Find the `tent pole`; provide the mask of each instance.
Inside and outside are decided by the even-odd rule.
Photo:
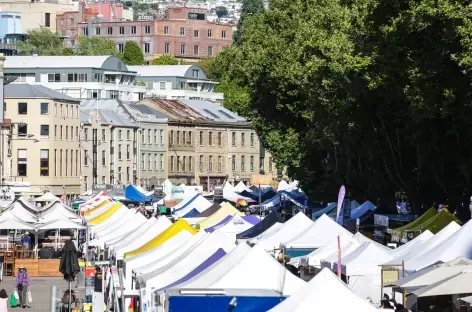
[[[69,312],[73,311],[72,310],[72,299],[71,295],[72,293],[71,286],[71,282],[69,279]]]

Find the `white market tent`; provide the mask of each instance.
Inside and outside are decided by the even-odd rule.
[[[199,212],[202,212],[209,208],[213,204],[201,195],[198,193],[196,194],[192,194],[192,196],[185,199],[172,208],[173,215],[178,218],[183,217],[195,209]]]
[[[258,249],[253,249],[245,244],[241,244],[219,261],[209,268],[186,283],[176,286],[182,289],[248,289],[273,290],[284,295],[292,295],[307,283],[294,275],[283,266],[279,262],[262,250]]]
[[[113,250],[115,246],[124,243],[126,244],[140,237],[146,233],[149,230],[158,222],[158,218],[149,218],[146,222],[146,223],[141,226],[128,235],[122,235],[117,237],[110,240],[105,243],[107,248],[111,250]]]
[[[418,262],[420,262],[423,254],[427,253],[431,250],[435,250],[445,241],[462,228],[455,222],[451,222],[439,232],[429,239],[420,244],[416,245],[416,247],[405,253],[394,254],[394,257],[389,261],[383,264],[386,266],[389,265],[396,265],[401,264],[403,260],[405,263],[405,270],[409,272],[418,270],[423,268],[427,266],[418,267]],[[453,257],[451,260],[457,257]]]
[[[328,215],[324,214],[313,223],[309,228],[305,230],[295,237],[281,243],[287,248],[320,248],[339,236],[350,237],[354,236],[350,232],[327,216]]]
[[[0,230],[27,230],[34,231],[36,230],[35,226],[27,223],[15,218],[6,218],[2,217],[0,217]]]
[[[44,230],[65,229],[82,229],[86,228],[84,226],[73,221],[68,219],[60,219],[58,220],[54,220],[44,224],[38,225],[37,230],[39,231]]]
[[[80,224],[82,223],[82,219],[74,212],[68,209],[66,206],[59,202],[55,202],[50,206],[46,208],[48,209],[41,210],[39,214],[39,223],[47,223],[54,220],[63,219],[67,219]]]
[[[156,224],[147,231],[142,236],[138,237],[131,241],[124,241],[121,243],[114,246],[113,251],[117,260],[122,260],[125,253],[136,249],[140,247],[164,231],[173,224],[172,222],[165,217],[160,217]]]
[[[268,251],[272,250],[275,248],[279,248],[281,243],[285,241],[290,240],[295,237],[306,231],[312,224],[313,226],[313,221],[306,216],[303,212],[299,212],[289,220],[282,225],[279,230],[257,241],[254,248],[261,248]]]
[[[356,295],[340,280],[328,269],[323,269],[319,274],[314,277],[311,281],[299,289],[297,292],[286,299],[269,311],[274,312],[307,312],[318,311],[341,312],[352,311],[361,312],[372,312],[379,311],[364,299],[360,298]]]
[[[2,212],[1,216],[4,218],[14,218],[30,223],[36,223],[38,220],[36,215],[32,212],[26,208],[25,208],[21,202],[17,200],[12,203],[8,208],[3,211]]]
[[[274,233],[280,230],[280,229],[283,225],[283,223],[277,222],[257,236],[246,241],[250,244],[254,244],[263,239],[270,236]]]
[[[129,209],[129,212],[125,214],[125,217],[119,219],[112,223],[107,227],[105,228],[101,228],[95,231],[94,232],[96,238],[102,238],[107,235],[111,233],[121,232],[122,228],[126,226],[128,224],[133,224],[134,222],[138,222],[141,220],[146,219],[142,214],[138,212],[134,209]]]
[[[83,217],[85,221],[87,221],[91,220],[96,217],[100,215],[109,209],[115,204],[118,202],[111,201],[107,201],[107,203],[102,206],[98,209]]]
[[[90,228],[90,232],[93,233],[99,232],[103,229],[107,228],[114,223],[123,218],[130,217],[135,213],[133,210],[129,209],[123,205],[119,204],[122,205],[109,217],[103,221],[96,225],[91,225]]]
[[[227,181],[223,187],[223,198],[228,201],[235,203],[239,199],[243,199],[247,201],[248,202],[252,202],[254,201],[250,199],[240,195],[235,192],[235,188],[228,182]]]
[[[241,181],[234,187],[234,191],[238,193],[245,191],[252,193],[252,190],[247,187],[244,183],[244,182]]]
[[[206,260],[216,253],[220,249],[227,253],[234,249],[235,245],[233,240],[229,237],[216,232],[211,234],[196,248],[187,253],[176,261],[163,268],[138,277],[140,281],[144,283],[149,295],[153,291],[159,290],[184,277],[195,269]]]
[[[38,202],[59,202],[61,201],[59,197],[56,196],[50,192],[46,192],[46,193],[38,197],[33,199],[33,201]]]
[[[423,244],[430,239],[434,237],[434,234],[432,233],[428,230],[427,230],[423,232],[418,236],[412,240],[401,246],[392,250],[393,260],[390,261],[392,262],[396,260],[396,259],[400,259],[406,255],[410,254],[413,250],[415,250]]]
[[[277,190],[277,192],[282,191],[288,191],[293,189],[298,188],[298,186],[299,182],[295,180],[293,182],[287,183],[285,180],[281,180],[278,185]]]
[[[445,295],[464,294],[468,294],[472,293],[472,270],[469,270],[458,273],[454,275],[443,280],[439,281],[435,283],[421,288],[412,292],[412,293],[418,297],[439,296]]]
[[[114,200],[105,192],[100,192],[91,198],[86,202],[80,205],[79,207],[80,211],[86,211],[94,208],[100,204],[104,201],[112,202]]]
[[[190,232],[186,231],[181,231],[179,233],[155,248],[133,257],[125,259],[124,260],[125,289],[131,289],[131,279],[133,270],[140,267],[145,266],[156,261],[156,260],[164,257],[183,247],[186,243],[194,237]]]
[[[218,230],[221,234],[222,233],[226,235],[231,235],[236,241],[236,235],[247,230],[248,229],[254,226],[255,225],[247,221],[240,216],[238,215],[234,215],[228,221],[223,224],[219,226],[214,227],[216,226],[211,227],[213,231],[214,230]]]
[[[472,304],[472,296],[467,296],[469,297],[465,297],[458,299],[460,300],[470,304]]]
[[[468,220],[468,222],[442,242],[436,246],[407,261],[405,265],[407,271],[416,271],[438,262],[445,262],[450,261],[459,257],[464,257],[472,260],[472,222]]]

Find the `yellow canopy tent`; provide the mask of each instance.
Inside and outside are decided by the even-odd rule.
[[[428,210],[421,216],[417,219],[401,227],[392,230],[392,235],[394,235],[401,238],[404,231],[410,230],[410,229],[419,225],[425,222],[431,218],[438,214],[437,210],[433,207]]]
[[[182,231],[188,231],[193,235],[198,232],[197,230],[192,227],[183,219],[180,219],[164,231],[140,247],[132,251],[128,252],[124,254],[124,258],[130,258],[153,249],[165,242]]]
[[[110,217],[119,210],[122,206],[123,205],[119,202],[116,202],[108,209],[101,214],[94,218],[93,218],[86,223],[90,226],[97,225],[104,221]]]
[[[447,209],[443,209],[443,210],[421,224],[420,224],[408,230],[415,231],[420,231],[422,232],[428,230],[435,234],[441,230],[445,227],[451,222],[456,222],[460,225],[460,221],[450,213]]]
[[[234,216],[235,215],[241,216],[244,215],[243,213],[238,210],[228,202],[224,202],[226,203],[223,203],[220,209],[219,209],[214,213],[210,216],[198,222],[196,226],[200,229],[204,229],[212,226],[219,223],[220,222],[225,218],[230,215]]]
[[[84,216],[87,216],[108,204],[109,203],[108,199],[105,198],[104,200],[95,207],[88,210],[83,213]]]

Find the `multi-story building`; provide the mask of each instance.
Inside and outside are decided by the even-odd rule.
[[[7,181],[26,181],[30,183],[30,195],[41,195],[47,190],[58,196],[65,195],[74,195],[80,193],[80,157],[79,136],[80,120],[79,113],[80,101],[63,94],[40,85],[16,84],[5,85],[5,124],[2,130],[3,144],[2,167],[2,177]]]
[[[138,184],[139,179],[138,158],[138,132],[139,126],[125,115],[116,110],[112,109],[102,108],[108,106],[107,101],[116,102],[113,100],[90,100],[82,103],[80,120],[81,119],[80,141],[81,155],[81,174],[83,191],[87,191],[94,184],[109,184],[113,185],[134,184]],[[95,104],[97,108],[93,108]]]
[[[20,83],[39,84],[60,92],[71,97],[80,99],[103,98],[114,98],[123,100],[136,101],[142,98],[146,92],[145,87],[136,85],[136,73],[128,70],[127,66],[122,62],[120,58],[113,56],[8,56],[5,61],[5,74],[17,77],[15,83]]]
[[[26,39],[26,36],[23,32],[21,21],[21,13],[17,12],[1,11],[0,14],[0,53],[2,53],[6,56],[17,55],[17,43]]]
[[[224,98],[224,93],[215,92],[215,86],[219,83],[208,79],[207,78],[204,71],[200,66],[194,65],[165,65],[159,66],[148,65],[144,66],[128,66],[128,69],[138,73],[136,78],[138,84],[145,85],[147,90],[146,96],[151,97],[155,97],[167,99],[199,99],[212,101],[222,103]]]
[[[176,7],[168,8],[168,18],[164,20],[152,20],[132,21],[111,19],[107,20],[104,16],[99,14],[96,9],[92,8],[87,9],[82,3],[77,11],[64,13],[57,16],[57,32],[69,38],[69,44],[75,44],[78,35],[95,36],[102,36],[114,40],[119,50],[123,51],[125,42],[129,40],[135,41],[142,49],[146,61],[150,61],[159,55],[169,55],[181,58],[197,59],[215,56],[232,43],[233,26],[206,21],[206,10],[186,7]]]

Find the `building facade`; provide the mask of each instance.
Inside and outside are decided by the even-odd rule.
[[[224,98],[223,93],[215,92],[215,88],[218,83],[207,78],[205,72],[200,66],[192,65],[166,65],[158,66],[149,65],[145,66],[128,66],[128,69],[137,73],[136,79],[140,85],[146,85],[146,97],[155,97],[167,99],[186,99],[207,100],[222,103]]]
[[[89,105],[81,108],[81,124],[80,137],[82,191],[87,191],[95,184],[109,184],[113,185],[138,184],[139,178],[139,170],[137,166],[138,160],[138,125],[124,116],[117,113],[116,111],[107,109],[91,109]]]
[[[14,83],[25,83],[42,85],[74,98],[83,99],[105,99],[113,98],[130,101],[137,101],[143,98],[146,91],[144,87],[138,86],[136,82],[136,73],[128,70],[127,66],[122,62],[120,58],[113,56],[8,56],[5,61],[5,74],[11,76],[18,77]]]
[[[3,178],[7,181],[30,182],[30,196],[41,195],[47,190],[58,196],[80,194],[80,148],[79,137],[80,119],[79,114],[80,102],[76,99],[39,85],[15,84],[5,85],[5,117],[7,126],[2,129],[3,138],[2,173]]]

